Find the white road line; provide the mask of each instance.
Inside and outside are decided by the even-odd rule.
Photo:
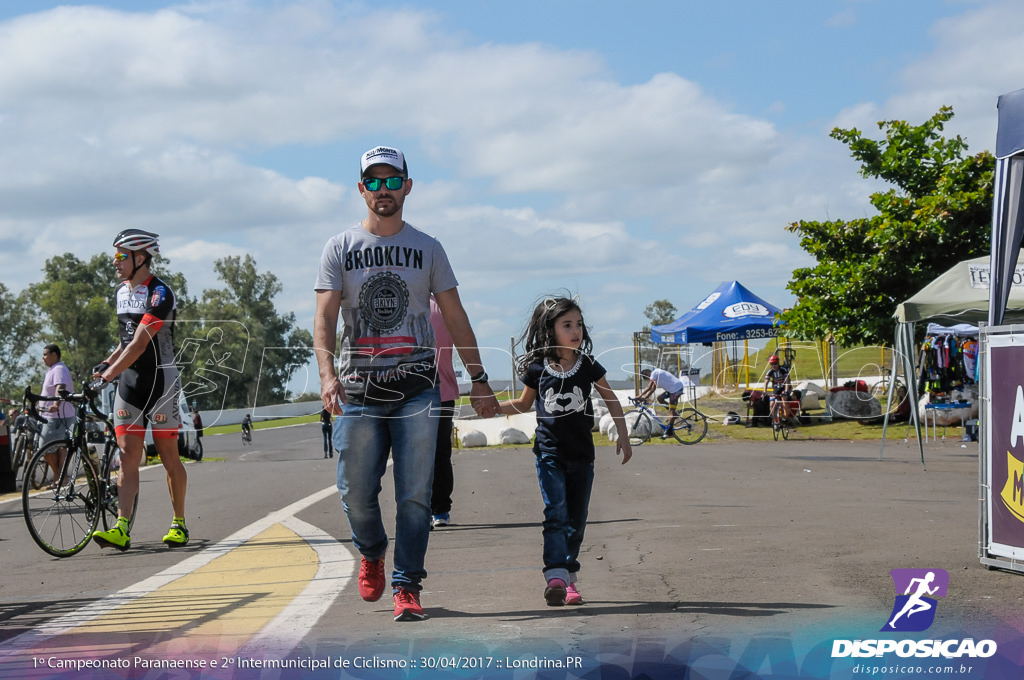
[[[215,545],[174,565],[155,575],[68,614],[47,622],[7,641],[0,653],[0,659],[18,654],[90,621],[191,573],[241,545],[274,524],[281,523],[298,534],[316,550],[320,559],[320,564],[314,583],[309,585],[286,610],[267,626],[285,637],[274,644],[287,644],[287,640],[293,640],[292,649],[330,605],[349,579],[350,569],[342,576],[325,574],[325,567],[356,558],[353,552],[320,530],[295,518],[295,514],[337,492],[337,488],[333,485],[269,514],[234,533]],[[295,616],[293,606],[301,600],[307,616]],[[313,593],[319,600],[315,616],[311,616],[310,599]],[[282,629],[286,612],[288,629]],[[336,549],[328,549],[333,540]],[[256,636],[262,639],[266,630]]]
[[[348,583],[354,571],[356,555],[327,533],[295,517],[290,517],[282,522],[283,525],[305,539],[318,554],[319,565],[315,577],[295,599],[266,626],[237,652],[238,656],[266,656],[270,658],[283,658],[299,645],[307,632],[321,617]]]

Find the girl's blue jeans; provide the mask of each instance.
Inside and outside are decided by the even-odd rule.
[[[544,579],[560,578],[567,583],[575,582],[575,575],[580,569],[578,558],[584,536],[594,476],[594,462],[563,461],[554,454],[541,452],[536,455],[536,466],[541,492],[544,503],[543,540]]]

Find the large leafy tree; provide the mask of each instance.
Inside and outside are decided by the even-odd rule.
[[[788,325],[787,335],[809,339],[832,336],[842,345],[892,343],[895,326],[893,316],[896,306],[957,262],[989,251],[994,161],[989,151],[969,156],[964,139],[942,137],[943,125],[954,116],[952,109],[946,106],[922,125],[914,126],[902,121],[883,121],[878,124],[886,139],[879,141],[864,138],[858,129],[834,129],[830,136],[850,146],[851,156],[861,163],[861,175],[885,181],[890,187],[871,194],[870,201],[879,214],[860,219],[819,222],[799,220],[786,228],[801,236],[801,247],[815,259],[816,265],[794,270],[788,289],[798,297],[795,306],[781,316]]]
[[[41,382],[41,358],[29,355],[30,347],[39,342],[42,325],[40,311],[26,290],[17,295],[10,292],[4,284],[0,282],[0,396],[14,398],[27,386]]]
[[[107,356],[118,342],[114,295],[118,282],[109,254],[96,254],[85,262],[69,252],[47,260],[43,268],[44,280],[29,287],[29,292],[44,313],[45,331],[39,340],[58,344],[62,350],[62,359],[68,366],[76,382],[90,378],[92,367]],[[152,271],[168,283],[177,296],[178,314],[186,313],[194,302],[188,298],[184,275],[168,270],[169,261],[157,255],[152,264]]]
[[[308,330],[296,328],[294,313],[278,314],[272,299],[283,289],[275,274],[259,272],[254,259],[247,254],[244,258],[233,256],[215,262],[215,270],[225,288],[205,290],[191,318],[180,317],[178,332],[179,357],[187,399],[205,409],[252,407],[286,400],[288,383],[295,371],[308,362],[312,355],[312,337]]]
[[[44,312],[46,329],[40,340],[61,346],[63,362],[67,364],[76,383],[89,377],[93,366],[107,356],[116,343],[116,327],[113,303],[113,294],[117,281],[109,256],[97,254],[85,262],[69,252],[48,259],[43,267],[44,281],[29,287],[30,294]]]

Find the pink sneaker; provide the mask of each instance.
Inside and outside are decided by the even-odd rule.
[[[552,578],[547,583],[544,593],[544,597],[548,606],[563,606],[566,602],[566,597],[567,589],[566,584],[562,579]]]
[[[582,596],[577,589],[574,583],[569,583],[566,588],[565,605],[579,605],[583,604],[583,600]]]

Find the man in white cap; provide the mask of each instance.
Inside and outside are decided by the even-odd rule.
[[[364,221],[330,239],[323,250],[315,288],[317,297],[314,337],[324,407],[337,416],[333,444],[339,455],[337,482],[355,546],[363,556],[358,581],[361,598],[372,603],[380,598],[385,587],[385,559],[388,540],[378,501],[382,477],[391,451],[397,508],[392,585],[395,621],[415,621],[427,618],[419,601],[431,518],[431,487],[440,401],[434,333],[430,321],[430,296],[433,292],[455,345],[471,377],[474,409],[483,417],[495,416],[498,406],[482,364],[473,330],[456,288],[457,282],[441,243],[403,221],[403,205],[412,188],[404,153],[394,147],[378,146],[362,155],[358,188],[369,210]],[[340,319],[340,357],[335,354]]]

